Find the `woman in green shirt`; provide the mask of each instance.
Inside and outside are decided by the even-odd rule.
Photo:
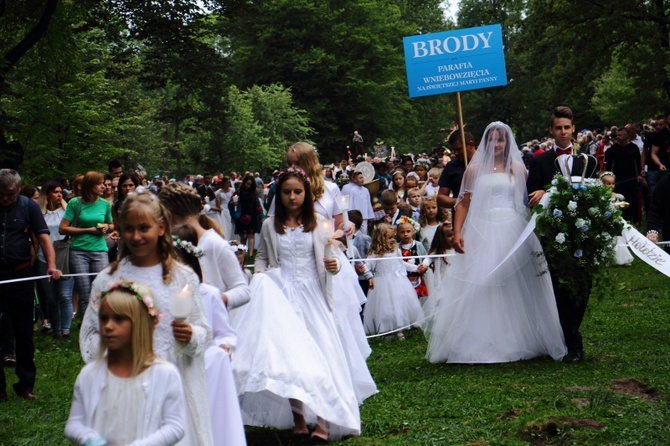
[[[108,265],[107,246],[105,238],[105,234],[113,230],[111,206],[109,202],[102,198],[105,190],[103,173],[90,171],[84,175],[82,186],[82,195],[69,201],[67,208],[59,227],[60,233],[72,237],[72,242],[70,246],[70,269],[73,274],[88,273],[98,273]],[[79,294],[78,314],[84,316],[90,297],[91,285],[96,275],[76,276],[75,281]],[[71,224],[76,220],[76,225]]]

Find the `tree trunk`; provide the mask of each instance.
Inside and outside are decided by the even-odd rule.
[[[18,44],[7,52],[3,57],[5,61],[3,65],[0,69],[0,96],[6,89],[6,73],[43,37],[54,14],[59,0],[47,0],[43,13],[39,21]],[[23,160],[24,150],[21,144],[17,141],[8,142],[5,136],[5,123],[3,119],[0,123],[0,152],[2,155],[0,162],[3,167],[18,169]],[[4,0],[0,4],[0,16],[5,13],[6,4]]]

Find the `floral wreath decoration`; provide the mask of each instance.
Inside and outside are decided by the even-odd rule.
[[[205,255],[205,251],[201,248],[198,247],[191,242],[189,242],[182,240],[176,235],[172,235],[172,243],[175,248],[180,248],[189,254],[197,258],[201,258]]]
[[[430,161],[426,158],[419,158],[415,163],[415,168],[418,167],[422,167],[427,170],[430,170]]]
[[[419,223],[411,218],[412,217],[402,216],[397,220],[396,225],[397,227],[401,224],[409,224],[413,227],[414,231],[418,233],[420,231],[421,227]]]
[[[287,174],[295,174],[304,178],[307,183],[310,184],[311,182],[310,178],[309,178],[304,170],[297,168],[290,167],[286,169],[279,172],[277,176],[277,181]]]
[[[230,244],[229,246],[231,250],[235,253],[236,253],[239,251],[244,251],[245,253],[248,252],[248,246],[246,245],[236,245]]]
[[[625,222],[622,218],[619,206],[612,202],[611,190],[603,185],[600,179],[584,184],[574,184],[558,173],[552,181],[549,190],[549,203],[546,207],[541,205],[535,206],[534,211],[537,215],[537,230],[541,239],[545,258],[551,262],[553,273],[557,275],[560,286],[579,299],[589,299],[583,294],[593,285],[592,290],[600,298],[607,294],[607,271],[604,267],[613,259],[618,236],[621,235]]]
[[[110,283],[108,289],[96,294],[98,298],[94,303],[96,308],[99,308],[103,299],[110,293],[117,290],[122,290],[131,294],[146,307],[149,314],[154,322],[155,327],[163,317],[163,314],[155,305],[153,297],[149,295],[143,295],[139,293],[139,285],[133,281],[125,281],[122,277],[119,282]]]

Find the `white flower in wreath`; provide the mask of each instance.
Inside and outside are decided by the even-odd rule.
[[[561,232],[556,235],[555,240],[557,243],[561,244],[565,243],[566,239],[565,235]]]
[[[588,211],[589,215],[594,216],[594,217],[599,215],[600,212],[598,208],[596,207],[592,207],[588,209]]]
[[[578,228],[582,228],[586,223],[585,219],[579,218],[575,221],[575,226]]]
[[[551,182],[551,185],[554,186],[558,185],[558,181],[557,179],[553,179]]]
[[[571,202],[570,200],[567,206],[567,209],[570,211],[576,211],[577,207],[578,206],[576,202],[571,200]]]

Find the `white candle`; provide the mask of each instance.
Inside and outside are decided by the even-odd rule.
[[[321,223],[321,228],[323,232],[324,241],[325,245],[324,252],[324,256],[328,259],[332,258],[331,239],[334,232],[334,220],[330,219],[331,220],[326,220]],[[332,293],[332,273],[326,271],[326,290],[328,293]]]
[[[342,212],[343,219],[344,223],[344,230],[347,231],[349,226],[348,211],[350,207],[350,195],[341,195],[339,199],[339,204],[338,202],[339,207]]]
[[[192,311],[192,298],[188,283],[182,290],[171,293],[169,301],[169,311],[173,318],[178,321],[184,321]]]

